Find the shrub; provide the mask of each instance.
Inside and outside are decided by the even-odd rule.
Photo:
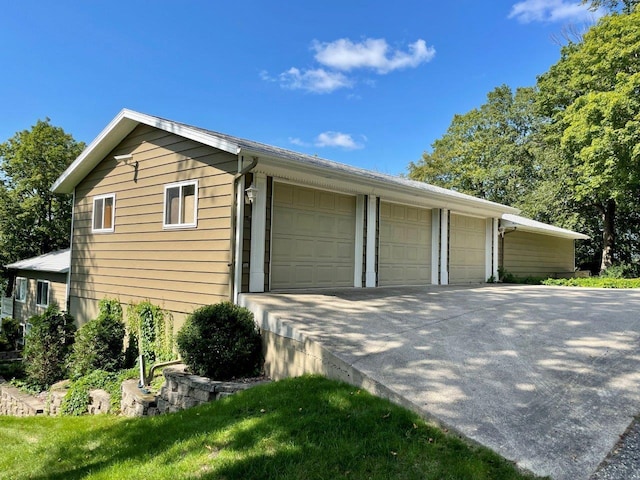
[[[640,279],[609,278],[605,277],[589,277],[587,278],[552,279],[548,279],[542,282],[545,285],[578,287],[603,288],[640,288]]]
[[[18,342],[21,337],[21,330],[19,322],[17,320],[10,318],[3,319],[0,334],[0,351],[10,351],[18,349]]]
[[[600,276],[606,278],[620,279],[627,278],[633,278],[637,273],[637,268],[633,265],[628,264],[624,263],[613,265],[606,269]]]
[[[31,317],[29,321],[32,326],[27,336],[23,355],[25,366],[27,382],[33,386],[44,389],[65,377],[67,369],[67,362],[73,344],[75,330],[74,319],[69,314],[60,311],[57,305],[53,304],[47,308],[43,314]]]
[[[174,353],[173,330],[173,320],[170,314],[147,300],[136,304],[130,304],[127,310],[127,316],[129,331],[129,346],[137,345],[140,354],[142,354],[148,362],[165,361],[175,358]],[[130,349],[127,353],[127,357],[132,357]]]
[[[120,410],[121,396],[121,385],[123,381],[131,378],[135,378],[137,374],[137,369],[125,370],[117,373],[100,370],[95,370],[87,375],[77,379],[72,383],[63,400],[61,407],[61,413],[65,415],[79,416],[87,413],[89,402],[89,391],[95,389],[102,389],[106,391],[110,394],[110,413],[114,413]]]
[[[86,323],[77,332],[71,358],[71,372],[73,379],[86,375],[94,370],[101,370],[113,372],[122,368],[124,360],[123,343],[125,332],[125,328],[122,318],[122,307],[117,299],[102,299],[99,304],[99,314],[97,318]]]
[[[250,311],[228,302],[202,307],[190,314],[177,336],[178,349],[182,358],[194,373],[220,380],[227,380],[238,377],[255,375],[260,372],[262,363],[261,338]]]

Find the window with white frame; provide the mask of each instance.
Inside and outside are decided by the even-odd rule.
[[[47,307],[49,304],[49,292],[50,282],[45,280],[37,280],[36,305],[38,306]]]
[[[164,228],[184,228],[197,226],[197,206],[198,200],[197,196],[198,188],[198,181],[193,181],[183,182],[166,185],[164,191],[164,219],[163,224]]]
[[[102,195],[94,197],[93,201],[92,224],[92,231],[97,232],[114,232],[115,204],[115,194],[109,194],[107,195]]]
[[[24,303],[26,300],[27,295],[28,279],[21,277],[17,277],[15,281],[14,296],[16,301]]]

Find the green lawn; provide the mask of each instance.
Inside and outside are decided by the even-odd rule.
[[[44,418],[21,418],[0,417],[0,478],[17,479],[188,479],[204,478],[227,479],[513,479],[535,478],[519,473],[510,463],[488,450],[469,446],[453,436],[427,425],[414,414],[348,385],[317,377],[302,377],[256,387],[218,402],[170,415],[136,419],[108,416]]]

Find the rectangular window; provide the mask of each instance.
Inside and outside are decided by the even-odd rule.
[[[111,194],[93,197],[93,204],[92,232],[114,232],[115,201],[115,194]]]
[[[17,277],[15,281],[14,295],[16,301],[23,303],[26,301],[27,293],[28,280],[25,278]]]
[[[36,305],[46,307],[49,305],[49,281],[37,280],[37,286]]]
[[[198,185],[197,181],[190,181],[167,185],[165,186],[164,201],[164,221],[163,226],[166,228],[176,228],[197,227],[197,197]]]

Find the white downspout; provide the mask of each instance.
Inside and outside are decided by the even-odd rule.
[[[237,304],[239,292],[240,292],[242,283],[242,270],[243,260],[242,256],[243,250],[244,211],[245,179],[243,174],[238,180],[236,192],[236,208],[235,237],[234,266],[233,304]]]

